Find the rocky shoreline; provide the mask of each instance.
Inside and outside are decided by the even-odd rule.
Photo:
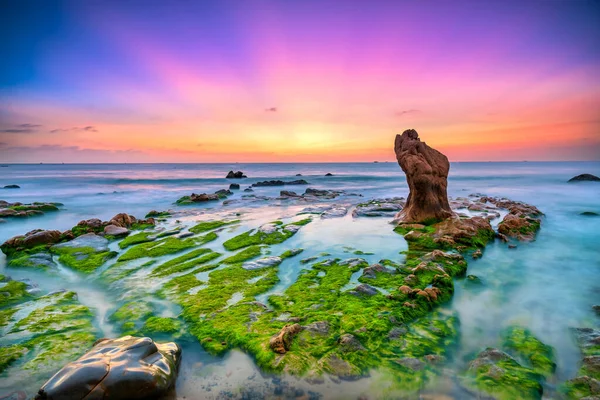
[[[447,173],[444,162],[430,164],[425,175],[414,171],[409,162],[402,166],[414,181],[409,198],[362,199],[342,191],[307,188],[303,194],[283,190],[277,198],[253,195],[236,199],[227,199],[239,186],[209,194],[191,195],[176,202],[180,205],[211,202],[222,207],[203,210],[202,219],[189,225],[178,220],[188,212],[184,206],[174,211],[152,211],[142,220],[121,213],[107,221],[92,219],[82,221],[68,231],[37,230],[8,240],[0,248],[7,256],[8,269],[31,268],[48,273],[63,267],[96,279],[101,286],[114,287],[129,279],[140,280],[153,291],[123,291],[119,308],[111,309],[108,318],[122,338],[103,340],[92,323],[94,311],[80,303],[73,291],[40,295],[31,284],[0,276],[0,331],[7,341],[0,343],[0,373],[26,368],[36,371],[36,379],[46,381],[37,398],[51,398],[74,388],[81,399],[98,389],[110,398],[138,398],[170,392],[176,381],[181,350],[177,342],[198,341],[208,353],[221,356],[236,348],[250,354],[263,372],[296,375],[316,385],[327,378],[337,382],[359,380],[377,370],[384,374],[395,393],[412,396],[445,373],[460,335],[459,316],[440,307],[452,299],[457,278],[476,282],[479,278],[467,274],[469,258],[485,257],[485,247],[496,240],[509,246],[534,241],[543,223],[543,213],[530,204],[479,194],[449,200],[445,192]],[[474,353],[453,379],[467,392],[486,398],[542,398],[556,370],[556,352],[520,325],[511,325],[500,335],[501,346]],[[324,253],[301,259],[302,248],[278,248],[319,219],[347,218],[353,221],[382,217],[396,221],[389,229],[404,238],[408,247],[401,258],[368,262],[364,257],[371,249],[352,249],[352,256],[340,259]],[[597,333],[577,330],[585,357],[579,376],[552,392],[569,398],[598,395]],[[238,232],[243,223],[234,211],[225,217],[217,210],[256,201],[281,203],[299,208],[295,216]],[[292,262],[307,266],[290,285],[274,293],[282,264]],[[162,315],[154,298],[174,303],[182,313],[173,317]],[[415,193],[431,186],[429,180],[435,180],[435,196],[423,202]],[[131,382],[122,371],[143,369],[143,377]],[[105,351],[114,352],[116,361],[96,357]],[[118,397],[112,389],[120,385],[130,388]],[[436,151],[419,141],[415,151]],[[404,135],[414,142],[419,138],[413,130]],[[150,382],[153,392],[136,392]],[[232,172],[231,179],[242,179],[245,174]],[[407,146],[397,146],[400,160]],[[281,185],[278,181],[254,187]],[[265,303],[256,299],[267,295]]]

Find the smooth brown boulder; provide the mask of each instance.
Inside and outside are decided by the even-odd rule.
[[[399,164],[406,175],[409,188],[409,194],[404,209],[396,215],[395,221],[407,223],[433,222],[443,220],[452,216],[447,194],[447,179],[450,166],[447,157],[440,152],[428,146],[425,142],[421,142],[417,132],[412,128],[396,136],[394,149]]]
[[[177,376],[181,355],[181,348],[175,343],[157,344],[149,338],[143,338],[127,336],[117,339],[103,339],[97,342],[93,348],[79,359],[66,365],[44,384],[36,396],[35,400],[90,399],[113,399],[117,400],[158,398],[167,394],[174,386]]]
[[[291,345],[293,337],[297,334],[302,330],[302,326],[296,323],[296,324],[284,326],[279,333],[273,336],[270,340],[270,346],[272,350],[278,353],[282,354],[286,353],[289,349]]]

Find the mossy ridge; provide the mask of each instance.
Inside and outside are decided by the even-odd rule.
[[[143,269],[147,267],[155,264],[158,260],[152,259],[138,266],[134,266],[130,267],[128,262],[117,262],[109,268],[102,272],[101,278],[106,280],[111,283],[124,279]]]
[[[151,304],[140,299],[136,299],[123,304],[108,317],[110,321],[117,324],[120,331],[125,335],[137,335],[145,320],[153,315],[154,309]]]
[[[311,222],[312,218],[306,218],[299,221],[284,224],[280,221],[276,221],[272,223],[276,228],[273,232],[269,233],[254,229],[247,231],[224,242],[223,245],[227,251],[232,251],[253,245],[266,244],[264,245],[278,244],[283,242],[295,234],[297,229],[286,228],[290,226],[302,226]]]
[[[145,218],[166,218],[171,216],[171,213],[168,211],[151,211],[145,215]]]
[[[214,230],[221,227],[229,225],[236,224],[240,222],[240,220],[225,221],[219,220],[213,221],[203,221],[190,228],[189,231],[196,234]]]
[[[180,332],[182,327],[181,321],[175,318],[151,316],[145,322],[142,328],[141,327],[141,332],[146,335],[167,334],[173,335]]]
[[[182,272],[196,267],[200,265],[204,264],[217,258],[221,256],[221,253],[213,252],[209,250],[207,253],[197,258],[192,257],[190,261],[185,262],[183,261],[173,262],[166,266],[169,262],[168,262],[159,266],[152,272],[152,276],[161,277],[167,276],[176,273]]]
[[[81,272],[88,273],[94,272],[99,267],[103,265],[107,261],[117,256],[117,252],[106,250],[98,250],[92,247],[52,247],[51,251],[59,256],[58,259],[61,263],[70,268]]]
[[[5,284],[0,283],[0,307],[3,307],[23,302],[33,297],[26,291],[28,287],[26,283],[19,281],[10,280],[10,281],[3,283]]]
[[[189,248],[204,244],[217,238],[217,235],[213,232],[197,238],[192,238],[182,239],[174,237],[170,237],[157,241],[138,244],[132,247],[118,258],[118,261],[127,261],[145,257],[158,257],[179,252]]]
[[[92,315],[90,310],[79,303],[75,292],[58,292],[52,294],[36,298],[32,300],[37,307],[25,317],[14,322],[10,333],[28,331],[28,335],[19,335],[20,341],[8,347],[0,347],[0,354],[5,353],[8,357],[0,356],[0,373],[14,363],[19,361],[18,368],[33,371],[27,378],[45,380],[52,374],[66,363],[78,357],[92,345],[96,338],[92,322]]]
[[[129,235],[119,242],[119,246],[122,250],[132,245],[148,242],[150,242],[156,239],[153,235],[153,232],[149,232],[140,232],[133,235]]]
[[[556,368],[554,349],[550,346],[545,344],[538,339],[527,329],[517,326],[510,326],[502,333],[503,341],[503,347],[510,353],[527,364],[536,372],[547,377],[551,376],[555,372]]]
[[[252,245],[240,251],[234,255],[227,258],[221,261],[221,263],[226,264],[235,264],[250,260],[259,256],[262,254],[262,249],[266,246],[258,245]]]
[[[542,398],[543,388],[541,383],[544,379],[543,375],[538,374],[531,369],[521,365],[514,359],[507,354],[494,349],[488,348],[484,352],[480,353],[477,359],[471,363],[470,367],[461,377],[462,384],[488,394],[499,400],[526,399],[533,399],[537,400]],[[487,354],[493,355],[488,358]]]

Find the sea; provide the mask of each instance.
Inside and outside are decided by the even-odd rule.
[[[584,173],[600,175],[600,162],[453,162],[448,181],[449,197],[463,197],[476,193],[532,203],[544,213],[541,229],[533,242],[520,244],[514,250],[497,241],[487,246],[481,259],[468,261],[468,273],[480,277],[485,284],[482,290],[471,291],[464,282],[457,281],[453,299],[443,307],[459,314],[460,338],[451,368],[463,369],[466,356],[489,346],[498,346],[499,332],[508,325],[519,323],[556,350],[557,373],[549,385],[557,385],[576,375],[581,356],[570,328],[587,326],[598,327],[600,319],[591,307],[600,303],[600,217],[580,215],[586,211],[600,214],[600,182],[566,182],[573,176]],[[312,188],[344,191],[361,195],[356,201],[409,195],[406,178],[396,162],[368,163],[109,164],[11,164],[0,166],[0,200],[28,203],[39,201],[64,203],[61,211],[24,219],[8,219],[0,225],[0,242],[35,229],[69,229],[82,219],[97,218],[107,220],[119,212],[142,218],[151,210],[177,210],[183,207],[173,204],[180,196],[226,189],[233,182],[240,183],[242,189],[258,181],[306,179]],[[251,357],[236,349],[220,357],[208,355],[197,342],[184,345],[184,353],[175,398],[195,399],[242,398],[249,388],[260,397],[277,397],[277,387],[283,382],[312,398],[377,398],[377,371],[371,377],[353,381],[326,380],[320,384],[310,384],[296,377],[270,375],[257,368]],[[365,257],[370,263],[385,258],[397,258],[408,247],[400,235],[393,233],[389,218],[353,218],[350,212],[345,217],[312,223],[278,248],[303,247],[306,254],[328,252],[334,257],[349,257],[344,248],[353,246],[375,254]],[[94,276],[81,276],[71,271],[48,277],[38,272],[6,268],[6,257],[0,253],[0,274],[10,275],[14,279],[28,279],[45,292],[61,289],[75,290],[81,302],[95,310],[95,327],[106,337],[117,335],[107,317],[119,304],[119,296],[94,282]],[[236,233],[297,212],[291,207],[266,201],[226,206],[216,203],[184,207],[201,216],[232,211],[242,214],[242,224]],[[282,291],[297,278],[302,265],[287,261],[279,268],[280,282],[271,293]],[[283,187],[256,187],[254,194],[275,197]],[[10,376],[0,374],[0,395],[13,389]],[[452,394],[453,389],[429,388],[424,393],[443,393],[450,398],[463,398]],[[244,172],[249,178],[235,180],[224,179],[229,170]],[[177,314],[178,309],[166,307],[164,315]],[[240,189],[229,198],[236,199],[247,193]],[[21,189],[1,189],[6,185],[19,185]],[[194,215],[182,218],[193,222]],[[221,240],[210,246],[221,246]]]

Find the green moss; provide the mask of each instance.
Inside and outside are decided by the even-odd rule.
[[[154,228],[155,225],[151,223],[144,223],[136,222],[132,224],[130,228],[132,230],[146,230],[144,229]]]
[[[99,251],[92,247],[53,247],[51,251],[59,255],[58,259],[61,263],[70,268],[85,273],[90,273],[94,271],[108,260],[112,258],[116,257],[117,253],[113,251]]]
[[[28,352],[27,347],[20,345],[12,345],[10,346],[0,346],[0,373],[4,371],[7,368],[13,363],[18,360],[24,355]]]
[[[160,212],[156,211],[152,211],[148,213],[147,213],[145,217],[146,218],[166,218],[171,216],[171,213],[167,211],[162,211]]]
[[[283,259],[289,258],[297,255],[303,252],[305,250],[301,249],[291,249],[287,250],[280,255],[280,258]]]
[[[196,234],[212,230],[228,225],[239,223],[239,220],[235,220],[231,221],[205,221],[201,222],[189,229],[189,231]]]
[[[375,253],[369,252],[364,252],[360,250],[355,250],[353,253],[353,254],[358,255],[372,255]]]
[[[506,354],[497,352],[497,356],[485,358],[481,355],[492,350],[487,348],[486,352],[480,354],[480,360],[474,361],[467,372],[462,377],[463,383],[480,391],[482,391],[500,400],[519,399],[541,399],[543,391],[541,383],[543,380],[543,376],[528,368],[522,366],[515,360]]]
[[[234,255],[227,258],[222,261],[223,264],[232,264],[241,263],[249,260],[259,256],[262,254],[262,246],[258,245],[254,245],[246,248],[240,251]]]
[[[2,307],[13,304],[25,301],[31,297],[27,292],[27,285],[23,282],[11,280],[7,282],[4,285],[0,286],[0,307]]]
[[[263,244],[268,245],[281,243],[283,242],[295,234],[295,231],[284,229],[289,225],[293,225],[302,226],[312,221],[308,218],[285,225],[280,224],[278,225],[276,230],[270,233],[263,232],[259,230],[251,230],[243,233],[224,242],[223,245],[227,251],[232,251],[253,245],[258,245]]]
[[[217,235],[212,232],[204,236],[197,238],[193,238],[181,239],[173,237],[169,237],[155,242],[142,243],[132,247],[118,258],[118,261],[126,261],[146,257],[158,257],[179,252],[184,250],[216,239]]]
[[[110,315],[109,320],[115,322],[120,322],[135,321],[144,319],[151,315],[152,315],[152,307],[148,303],[141,301],[130,301],[132,302],[125,303],[114,312]]]
[[[176,203],[176,204],[181,205],[186,205],[193,204],[193,201],[192,201],[190,196],[183,196],[177,200]]]
[[[180,272],[197,267],[221,256],[220,253],[213,252],[208,249],[198,249],[182,256],[168,261],[160,265],[153,270],[152,275],[160,277],[167,276],[171,274]]]
[[[133,235],[129,235],[120,242],[119,241],[119,246],[122,250],[129,246],[142,243],[149,242],[154,240],[153,233],[151,232],[140,232]]]
[[[545,344],[535,337],[529,330],[516,326],[511,326],[504,331],[503,336],[503,345],[507,350],[511,354],[530,366],[535,372],[548,377],[554,373],[556,368],[555,357],[553,348]]]
[[[3,327],[7,325],[11,320],[13,316],[18,310],[18,308],[11,308],[0,310],[0,327]]]
[[[142,332],[146,334],[150,335],[158,333],[175,333],[180,331],[181,327],[181,322],[174,318],[169,318],[152,316],[146,320],[142,328]]]

